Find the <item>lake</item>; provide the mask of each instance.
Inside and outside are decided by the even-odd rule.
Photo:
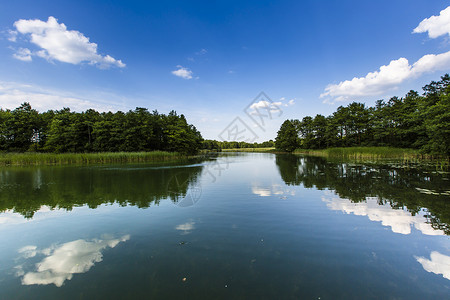
[[[450,189],[449,174],[434,168],[388,162],[382,163],[356,163],[332,161],[317,157],[255,153],[226,153],[175,165],[115,165],[0,168],[0,299],[450,299]]]

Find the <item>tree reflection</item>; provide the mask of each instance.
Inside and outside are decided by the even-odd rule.
[[[320,157],[306,157],[294,155],[281,155],[276,155],[276,164],[283,181],[288,185],[302,185],[307,188],[315,187],[320,190],[327,189],[334,190],[339,197],[348,199],[354,203],[365,202],[367,197],[376,197],[379,205],[389,205],[394,209],[401,209],[405,208],[414,216],[425,208],[427,221],[435,230],[443,230],[448,236],[450,232],[450,211],[448,175],[440,172],[396,164],[363,164],[336,162],[330,161]]]
[[[109,166],[87,167],[43,167],[31,169],[27,168],[8,168],[0,170],[0,212],[10,210],[18,213],[30,219],[42,206],[70,210],[74,207],[86,205],[91,208],[95,208],[100,205],[117,203],[123,206],[132,205],[141,208],[146,208],[152,205],[158,205],[162,199],[170,199],[174,202],[182,201],[192,187],[198,185],[198,178],[202,171],[203,166],[199,164],[171,167],[166,165],[158,167],[141,165],[135,166],[129,166],[125,165],[113,167]]]

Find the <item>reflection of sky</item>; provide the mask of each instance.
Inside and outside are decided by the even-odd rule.
[[[295,195],[295,191],[292,189],[288,189],[278,184],[274,184],[267,186],[262,186],[258,184],[254,183],[252,185],[252,193],[256,195],[258,195],[262,197],[266,197],[274,195],[291,195],[291,196]]]
[[[0,213],[0,225],[6,225],[4,226],[0,226],[0,230],[5,229],[7,225],[14,225],[27,223],[32,222],[40,221],[46,219],[61,217],[67,216],[67,213],[80,212],[89,212],[91,209],[86,205],[79,207],[74,207],[69,211],[63,208],[62,209],[58,208],[53,209],[49,207],[44,205],[42,206],[36,211],[31,219],[27,219],[22,215],[12,210],[7,210]],[[103,204],[96,208],[105,211],[106,208],[110,210],[120,207],[117,205],[113,205]]]
[[[442,274],[444,278],[450,280],[450,256],[444,255],[436,251],[432,251],[429,259],[422,257],[415,257],[416,259],[423,267],[427,272],[431,272],[437,274]]]
[[[16,213],[12,210],[6,210],[8,211],[0,212],[0,225],[6,224],[4,225],[18,224],[25,223],[31,221],[18,213]],[[51,210],[49,207],[45,206],[41,206],[41,208],[34,214],[33,218],[34,220],[46,218],[51,214],[52,215],[63,214],[66,212],[65,211]]]
[[[195,222],[191,221],[192,222],[187,222],[183,224],[178,225],[174,228],[177,230],[182,231],[183,234],[189,234],[194,228],[195,230]]]
[[[321,199],[326,203],[328,208],[332,210],[341,211],[348,214],[352,214],[360,216],[367,216],[372,221],[381,221],[382,225],[391,227],[391,230],[396,233],[405,234],[411,234],[411,226],[413,226],[424,234],[429,235],[444,235],[443,230],[436,230],[432,228],[431,224],[426,223],[426,219],[422,211],[414,216],[408,211],[400,209],[392,209],[389,204],[383,205],[379,205],[377,202],[377,198],[367,197],[365,202],[354,203],[347,199],[343,199],[331,194],[328,194]]]
[[[18,250],[22,257],[26,259],[39,255],[47,256],[36,264],[36,272],[23,272],[23,265],[16,266],[17,275],[22,277],[22,285],[32,285],[36,284],[41,285],[55,284],[58,287],[62,286],[65,280],[71,280],[74,274],[87,272],[96,263],[102,261],[102,255],[101,251],[108,247],[113,248],[121,242],[127,241],[131,236],[125,235],[119,238],[114,238],[96,239],[89,241],[81,239],[50,247],[39,251],[35,245],[26,246]]]

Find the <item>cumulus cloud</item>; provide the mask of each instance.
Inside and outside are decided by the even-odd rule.
[[[440,253],[436,251],[432,251],[430,255],[430,259],[429,259],[422,257],[415,257],[416,259],[428,273],[429,272],[439,275],[439,274],[443,275],[443,277],[449,280],[450,280],[450,256],[447,256]]]
[[[41,49],[32,54],[45,58],[50,61],[54,60],[74,64],[86,63],[97,66],[101,68],[107,68],[114,66],[121,68],[126,66],[121,60],[117,60],[109,55],[102,55],[98,53],[97,44],[90,42],[89,38],[85,36],[80,32],[75,30],[68,30],[65,24],[61,23],[54,17],[50,16],[47,21],[37,20],[28,20],[20,19],[14,23],[17,32],[31,38],[30,41]]]
[[[367,197],[365,202],[354,203],[347,199],[343,199],[338,197],[323,197],[322,200],[326,203],[328,208],[332,210],[341,211],[347,214],[353,214],[359,216],[367,216],[372,221],[378,221],[384,226],[389,226],[393,232],[406,235],[411,233],[412,226],[426,235],[446,235],[442,230],[436,230],[432,228],[431,224],[427,223],[423,213],[419,213],[413,216],[408,211],[400,209],[392,209],[389,204],[383,205],[379,205],[376,198]]]
[[[171,72],[174,75],[180,77],[184,79],[192,79],[193,77],[193,72],[190,70],[186,68],[181,66],[182,65],[178,65],[177,67],[178,69]]]
[[[397,88],[400,84],[409,79],[417,77],[427,72],[446,71],[450,70],[450,51],[439,54],[429,54],[425,55],[411,65],[406,58],[402,57],[396,60],[392,60],[388,65],[383,65],[377,71],[369,72],[365,77],[355,77],[351,80],[346,80],[336,84],[331,84],[326,87],[324,92],[319,97],[325,98],[324,102],[345,101],[352,97],[355,98],[380,95],[386,92]],[[413,31],[413,33],[421,33],[428,32],[429,38],[436,38],[443,35],[450,34],[450,6],[441,11],[439,16],[432,16],[422,21]]]
[[[119,238],[99,239],[88,241],[82,239],[69,242],[56,246],[38,251],[36,246],[27,246],[19,249],[19,253],[26,254],[25,258],[34,257],[39,253],[46,256],[43,260],[36,264],[36,271],[24,273],[20,265],[15,268],[21,271],[17,273],[23,275],[22,280],[22,285],[44,285],[53,284],[58,287],[62,286],[65,280],[71,280],[74,274],[87,272],[93,267],[95,263],[101,262],[103,258],[101,251],[107,248],[114,248],[121,242],[129,241],[130,235],[125,235]]]
[[[419,25],[413,30],[413,33],[423,33],[428,32],[428,36],[433,39],[443,35],[450,35],[450,6],[440,12],[439,16],[432,16],[421,21]]]
[[[437,55],[433,54],[429,54],[422,57],[417,62],[413,64],[411,71],[414,75],[420,75],[423,73],[436,71],[438,70],[445,71],[450,69],[450,51]]]
[[[356,77],[351,80],[343,81],[337,84],[333,84],[329,85],[325,88],[325,92],[320,95],[321,98],[326,98],[324,102],[345,101],[352,97],[358,98],[365,96],[372,96],[379,95],[396,88],[404,81],[411,78],[417,77],[427,72],[444,71],[450,69],[450,51],[438,55],[432,54],[425,55],[411,66],[406,58],[400,58],[396,60],[392,60],[388,65],[382,65],[378,71],[370,72],[364,77]]]
[[[61,91],[42,88],[27,84],[23,84],[11,82],[4,82],[0,81],[0,108],[7,109],[13,109],[18,107],[25,101],[30,103],[32,107],[42,112],[52,109],[61,109],[65,107],[68,107],[75,111],[84,111],[91,108],[102,112],[107,111],[127,110],[120,102],[111,102],[110,98],[114,98],[114,95],[90,95],[85,98],[75,96],[68,92]],[[108,100],[103,100],[103,98],[108,98]]]

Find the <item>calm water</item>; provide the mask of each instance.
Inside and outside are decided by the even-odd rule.
[[[366,165],[329,162],[321,158],[266,154],[236,154],[220,156],[179,166],[124,165],[114,166],[15,168],[0,168],[0,299],[361,299],[450,299],[450,181],[447,173],[392,164]]]

